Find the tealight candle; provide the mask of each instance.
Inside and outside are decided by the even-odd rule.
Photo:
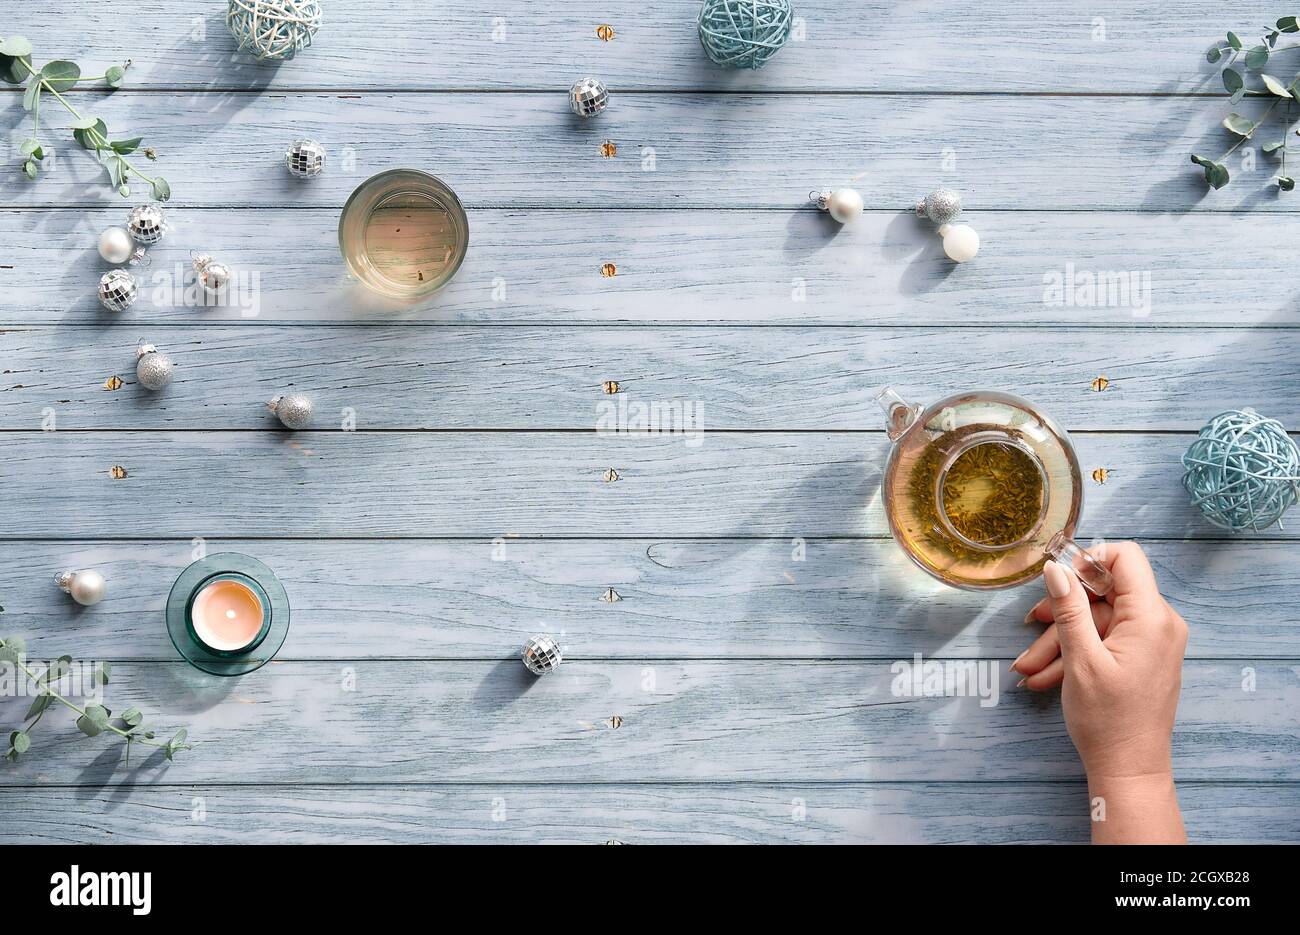
[[[235,652],[249,647],[261,633],[265,616],[262,602],[252,588],[235,578],[219,578],[207,584],[195,595],[191,609],[191,621],[197,638],[209,649],[222,652]]]
[[[194,667],[216,676],[238,676],[255,670],[275,656],[287,635],[290,611],[287,593],[270,568],[254,558],[236,553],[217,553],[194,562],[180,573],[167,600],[166,614],[167,632],[180,655]]]

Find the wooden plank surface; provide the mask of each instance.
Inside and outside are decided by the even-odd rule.
[[[928,403],[979,384],[1012,386],[1071,430],[1197,431],[1214,414],[1246,403],[1289,425],[1300,425],[1294,332],[1269,330],[1211,332],[1139,328],[1109,331],[1025,330],[1009,342],[1006,329],[832,328],[524,328],[447,327],[413,331],[407,324],[356,329],[338,327],[196,328],[187,333],[164,329],[152,337],[178,365],[174,382],[157,394],[138,386],[134,372],[138,335],[117,328],[103,337],[93,328],[10,330],[0,335],[0,354],[7,360],[0,397],[0,429],[47,429],[50,410],[57,415],[56,429],[265,429],[277,424],[262,403],[286,391],[306,392],[320,410],[319,429],[347,427],[359,429],[538,429],[860,430],[884,427],[874,396],[882,387],[902,378],[905,393]],[[677,416],[653,415],[649,407],[675,405]],[[1092,388],[1099,375],[1110,381],[1103,393]],[[113,376],[123,382],[116,390],[105,388]]]
[[[252,678],[230,679],[201,675],[181,661],[119,664],[105,700],[114,711],[137,706],[161,732],[185,725],[198,747],[168,764],[160,753],[121,763],[121,745],[79,736],[72,717],[43,719],[29,756],[0,773],[0,785],[151,783],[443,782],[938,781],[1074,780],[1084,775],[1055,698],[1017,688],[1007,660],[984,660],[986,696],[920,697],[895,694],[895,682],[911,683],[894,665],[913,659],[864,661],[606,661],[582,658],[584,645],[556,673],[540,680],[525,671],[515,654],[497,660],[274,662]],[[1300,746],[1293,717],[1300,702],[1300,663],[1241,659],[1186,662],[1173,745],[1174,774],[1181,780],[1300,781]],[[5,698],[0,707],[7,717],[27,706],[28,698]]]
[[[928,656],[1015,658],[1038,632],[1021,624],[1025,613],[1041,595],[1041,585],[985,594],[942,588],[910,564],[892,540],[502,540],[344,541],[207,541],[206,552],[238,551],[257,557],[272,567],[290,594],[293,625],[279,658],[352,660],[378,654],[391,658],[504,658],[535,631],[552,631],[582,654],[614,658],[906,658],[920,646]],[[30,653],[43,659],[74,651],[98,658],[172,660],[175,654],[162,625],[169,585],[194,556],[195,543],[186,541],[0,542],[0,566],[7,568],[0,632],[26,633]],[[1192,624],[1187,653],[1190,658],[1283,658],[1300,656],[1300,595],[1293,542],[1251,540],[1243,542],[1150,541],[1144,544],[1166,596]],[[50,581],[63,568],[101,568],[108,577],[108,597],[93,608],[79,612]]]
[[[32,5],[11,11],[12,31],[36,39],[38,60],[67,56],[103,65],[132,56],[131,84],[210,91],[232,88],[565,88],[585,71],[597,72],[614,88],[911,91],[1064,91],[1185,93],[1221,90],[1204,59],[1214,35],[1236,26],[1244,37],[1281,15],[1276,6],[1254,0],[1227,9],[1209,0],[1183,0],[1174,16],[1159,3],[1073,2],[1044,5],[1026,2],[974,5],[956,0],[939,0],[915,7],[876,3],[847,5],[830,0],[800,0],[794,9],[804,39],[792,41],[760,72],[717,70],[703,55],[694,29],[699,0],[666,0],[649,6],[622,0],[605,0],[598,5],[528,3],[508,0],[487,7],[471,0],[441,0],[436,9],[436,29],[429,22],[430,8],[419,0],[389,0],[380,11],[365,3],[332,3],[313,45],[296,60],[275,68],[238,55],[224,25],[224,4],[205,11],[175,0],[142,0],[134,5],[130,32],[124,30],[118,10],[79,4],[76,16]],[[602,44],[594,32],[600,23],[614,27],[614,38]]]
[[[585,785],[545,784],[502,786],[420,785],[261,787],[195,785],[133,788],[127,796],[120,789],[68,788],[0,789],[0,810],[11,819],[0,827],[0,842],[132,844],[154,842],[244,844],[257,838],[297,844],[418,843],[730,843],[980,843],[984,844],[1085,843],[1089,832],[1086,788],[1080,783],[864,783],[786,784]],[[1178,794],[1189,836],[1198,843],[1290,843],[1300,835],[1298,786],[1290,784],[1209,784],[1181,783]]]
[[[879,477],[888,445],[882,433],[714,433],[692,448],[684,436],[580,433],[192,432],[12,432],[4,436],[11,483],[3,538],[205,537],[494,537],[507,535],[609,537],[794,537],[886,535],[888,529],[879,499]],[[1113,471],[1102,485],[1088,479],[1083,536],[1221,538],[1191,505],[1180,483],[1187,434],[1076,434],[1074,438],[1086,478],[1099,466]],[[1294,523],[1275,535],[1294,539]],[[120,479],[109,475],[115,466],[126,472]]]
[[[1254,171],[1240,171],[1240,148],[1230,161],[1237,180],[1218,192],[1210,190],[1188,153],[1220,154],[1238,139],[1221,126],[1227,102],[1193,97],[1068,97],[1017,96],[624,94],[599,120],[585,121],[569,112],[564,90],[549,94],[480,92],[233,94],[164,95],[123,91],[101,100],[96,110],[111,127],[146,129],[159,157],[148,169],[169,179],[175,205],[270,208],[340,207],[359,183],[375,172],[398,167],[422,168],[443,178],[469,207],[792,209],[807,205],[810,190],[856,184],[870,209],[901,212],[938,184],[958,187],[971,214],[989,209],[1142,211],[1175,215],[1191,211],[1296,212],[1300,202],[1278,195],[1272,158],[1258,155]],[[121,198],[102,184],[103,168],[69,140],[50,171],[34,182],[4,186],[0,201],[13,206],[120,205]],[[292,178],[283,167],[284,150],[293,138],[319,138],[334,152],[334,164],[310,183]],[[1268,105],[1250,97],[1234,109],[1255,120]],[[1034,133],[1008,137],[1011,127],[1034,127]],[[615,142],[619,156],[601,156],[607,141]]]
[[[980,261],[955,268],[944,256],[932,226],[903,211],[867,213],[839,236],[818,211],[534,210],[475,209],[471,214],[472,246],[457,277],[431,302],[405,307],[381,300],[348,279],[336,242],[337,211],[323,207],[286,211],[166,208],[172,231],[150,251],[151,266],[137,271],[146,291],[127,313],[107,313],[97,302],[93,286],[104,267],[94,249],[100,230],[126,221],[124,205],[90,209],[0,212],[0,287],[10,299],[0,305],[0,323],[115,326],[291,323],[295,325],[410,322],[567,324],[584,322],[889,325],[962,327],[1067,325],[1092,327],[1242,325],[1293,327],[1300,323],[1300,303],[1276,282],[1290,274],[1290,258],[1276,244],[1300,240],[1300,218],[1270,217],[1268,238],[1256,236],[1259,220],[1250,214],[988,211],[969,215],[984,239]],[[192,249],[216,255],[245,277],[233,302],[200,306],[172,287],[186,282]],[[683,244],[691,244],[691,262],[681,262]],[[615,277],[600,274],[606,262],[615,264]]]

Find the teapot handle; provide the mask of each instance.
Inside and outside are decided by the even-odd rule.
[[[887,416],[886,429],[889,439],[894,442],[907,431],[921,414],[924,407],[907,403],[892,387],[888,386],[880,390],[874,398],[876,402]]]
[[[1106,566],[1095,556],[1066,536],[1064,531],[1056,534],[1045,549],[1046,553],[1053,559],[1072,568],[1087,589],[1098,596],[1105,596],[1114,586],[1113,577]]]

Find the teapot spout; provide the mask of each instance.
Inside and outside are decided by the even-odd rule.
[[[886,415],[886,432],[891,441],[896,441],[912,426],[922,411],[922,406],[907,403],[892,387],[885,387],[875,396],[875,400]]]

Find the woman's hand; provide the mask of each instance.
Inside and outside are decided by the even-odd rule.
[[[1129,542],[1106,545],[1092,551],[1111,571],[1115,587],[1102,599],[1091,600],[1071,568],[1049,560],[1043,572],[1048,595],[1026,618],[1051,625],[1013,664],[1028,688],[1041,691],[1061,684],[1065,722],[1087,772],[1094,816],[1094,841],[1184,841],[1185,837],[1173,787],[1170,745],[1181,681],[1181,668],[1187,637],[1187,624],[1161,597],[1151,568],[1139,545]]]

